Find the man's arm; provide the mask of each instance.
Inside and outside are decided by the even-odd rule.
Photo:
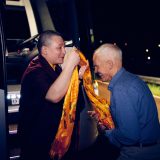
[[[117,89],[117,90],[113,95],[115,104],[112,104],[116,106],[113,106],[115,110],[114,113],[116,124],[116,128],[112,130],[106,130],[106,131],[105,135],[109,138],[110,142],[119,147],[120,147],[121,144],[127,145],[131,145],[137,143],[140,137],[140,129],[138,120],[138,116],[136,110],[138,103],[138,95],[134,89],[132,88],[128,89],[125,93],[123,89]]]

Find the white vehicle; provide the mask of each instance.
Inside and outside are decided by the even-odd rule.
[[[4,51],[2,40],[1,42],[2,55],[0,52],[0,60],[7,60],[0,64],[1,65],[0,70],[0,83],[2,82],[1,79],[5,77],[1,76],[6,73],[7,79],[5,79],[4,86],[1,83],[2,88],[0,88],[0,99],[1,97],[0,106],[0,117],[2,117],[3,121],[0,121],[0,129],[0,138],[2,138],[0,145],[0,153],[5,150],[6,150],[1,157],[1,160],[6,160],[7,158],[14,159],[19,159],[19,151],[17,137],[17,125],[19,105],[20,96],[20,90],[21,86],[20,83],[22,75],[24,71],[29,63],[38,53],[36,46],[37,41],[39,33],[43,30],[49,29],[56,30],[58,29],[59,32],[63,33],[64,39],[68,42],[65,44],[70,45],[70,40],[74,41],[74,43],[78,48],[81,39],[79,35],[77,17],[75,9],[75,2],[73,1],[69,5],[66,0],[59,2],[61,1],[41,0],[5,0],[2,2],[0,2],[0,7],[4,7],[1,11],[5,10],[6,24],[5,33],[6,37],[6,48]],[[84,149],[90,145],[94,142],[97,136],[97,132],[94,122],[86,116],[87,107],[80,115],[81,118],[80,149]],[[59,5],[60,2],[65,4],[61,4],[66,11],[67,8],[68,12],[63,13],[57,9],[53,14],[51,9]],[[64,18],[63,22],[54,15],[64,14],[66,17]],[[7,131],[9,134],[8,144],[6,141]],[[3,38],[3,30],[1,30],[1,41]],[[8,127],[7,127],[5,119],[7,116]],[[14,23],[9,20],[14,18]],[[4,69],[4,65],[6,65],[6,70]],[[7,154],[7,150],[9,150],[9,155]],[[55,19],[55,27],[53,22]],[[7,103],[5,107],[5,99]],[[86,99],[86,107],[88,103]],[[9,127],[9,131],[5,129]],[[90,132],[86,132],[87,129]],[[61,15],[59,16],[61,19]],[[1,16],[0,21],[1,23]]]

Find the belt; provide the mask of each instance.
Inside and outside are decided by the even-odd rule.
[[[139,143],[132,145],[122,145],[125,147],[141,147],[139,148],[146,147],[153,146],[157,144],[158,144],[158,142],[155,142],[151,143]]]
[[[146,147],[153,146],[157,144],[157,142],[152,142],[154,143],[146,143],[142,144],[144,143],[139,143],[132,146],[139,147]]]

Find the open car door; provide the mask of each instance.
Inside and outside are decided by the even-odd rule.
[[[4,5],[4,1],[0,1],[0,159],[3,160],[8,160],[9,158],[8,159],[7,138],[7,125],[6,121],[7,113],[6,98],[6,84],[5,67],[5,41],[3,29],[3,19]]]

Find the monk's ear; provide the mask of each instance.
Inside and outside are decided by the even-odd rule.
[[[47,55],[47,47],[46,46],[42,46],[41,51],[43,55]]]

